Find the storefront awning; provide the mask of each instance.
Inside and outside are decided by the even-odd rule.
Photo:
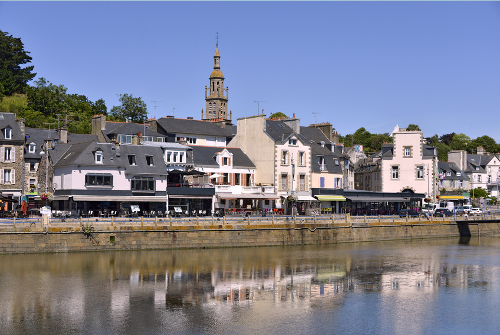
[[[360,196],[346,196],[346,198],[354,202],[409,202],[409,200],[404,198],[394,197],[380,197]]]
[[[164,196],[76,196],[72,196],[74,201],[105,201],[110,202],[114,201],[123,202],[167,202],[168,197]]]
[[[452,195],[444,196],[445,195],[441,196],[440,195],[440,199],[445,200],[463,200],[464,198],[464,196],[462,195]]]
[[[346,201],[346,199],[344,196],[338,195],[316,195],[316,198],[320,201]]]
[[[318,201],[317,199],[308,195],[302,195],[304,196],[298,195],[297,197],[298,201]]]
[[[275,200],[280,198],[274,194],[258,193],[243,193],[239,194],[227,193],[218,193],[216,194],[219,198],[224,199],[254,199]]]

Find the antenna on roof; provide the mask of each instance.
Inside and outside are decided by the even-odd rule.
[[[156,103],[159,102],[164,102],[162,101],[150,101],[155,103],[154,108],[154,119],[156,119],[156,108],[158,107]]]
[[[316,116],[318,114],[322,114],[317,112],[312,112],[313,116],[314,114],[314,119],[315,127],[317,125]]]
[[[258,101],[254,100],[254,103],[258,103],[258,111],[257,115],[261,114],[260,113],[259,110],[260,112],[260,102],[268,102],[266,101]]]
[[[172,115],[175,115],[175,109],[179,109],[180,108],[173,107],[173,110]]]

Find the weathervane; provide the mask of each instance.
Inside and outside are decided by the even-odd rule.
[[[216,42],[218,46],[218,31],[216,34]]]

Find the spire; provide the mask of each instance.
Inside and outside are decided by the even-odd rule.
[[[218,45],[218,41],[216,44],[216,47],[215,56],[219,57]]]

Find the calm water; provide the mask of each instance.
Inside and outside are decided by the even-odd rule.
[[[307,333],[352,334],[500,334],[500,239],[473,238],[467,243],[454,239],[424,241],[336,245],[323,247],[283,247],[194,250],[25,255],[0,255],[0,333],[5,334],[170,334],[175,333],[260,334],[303,334]]]

